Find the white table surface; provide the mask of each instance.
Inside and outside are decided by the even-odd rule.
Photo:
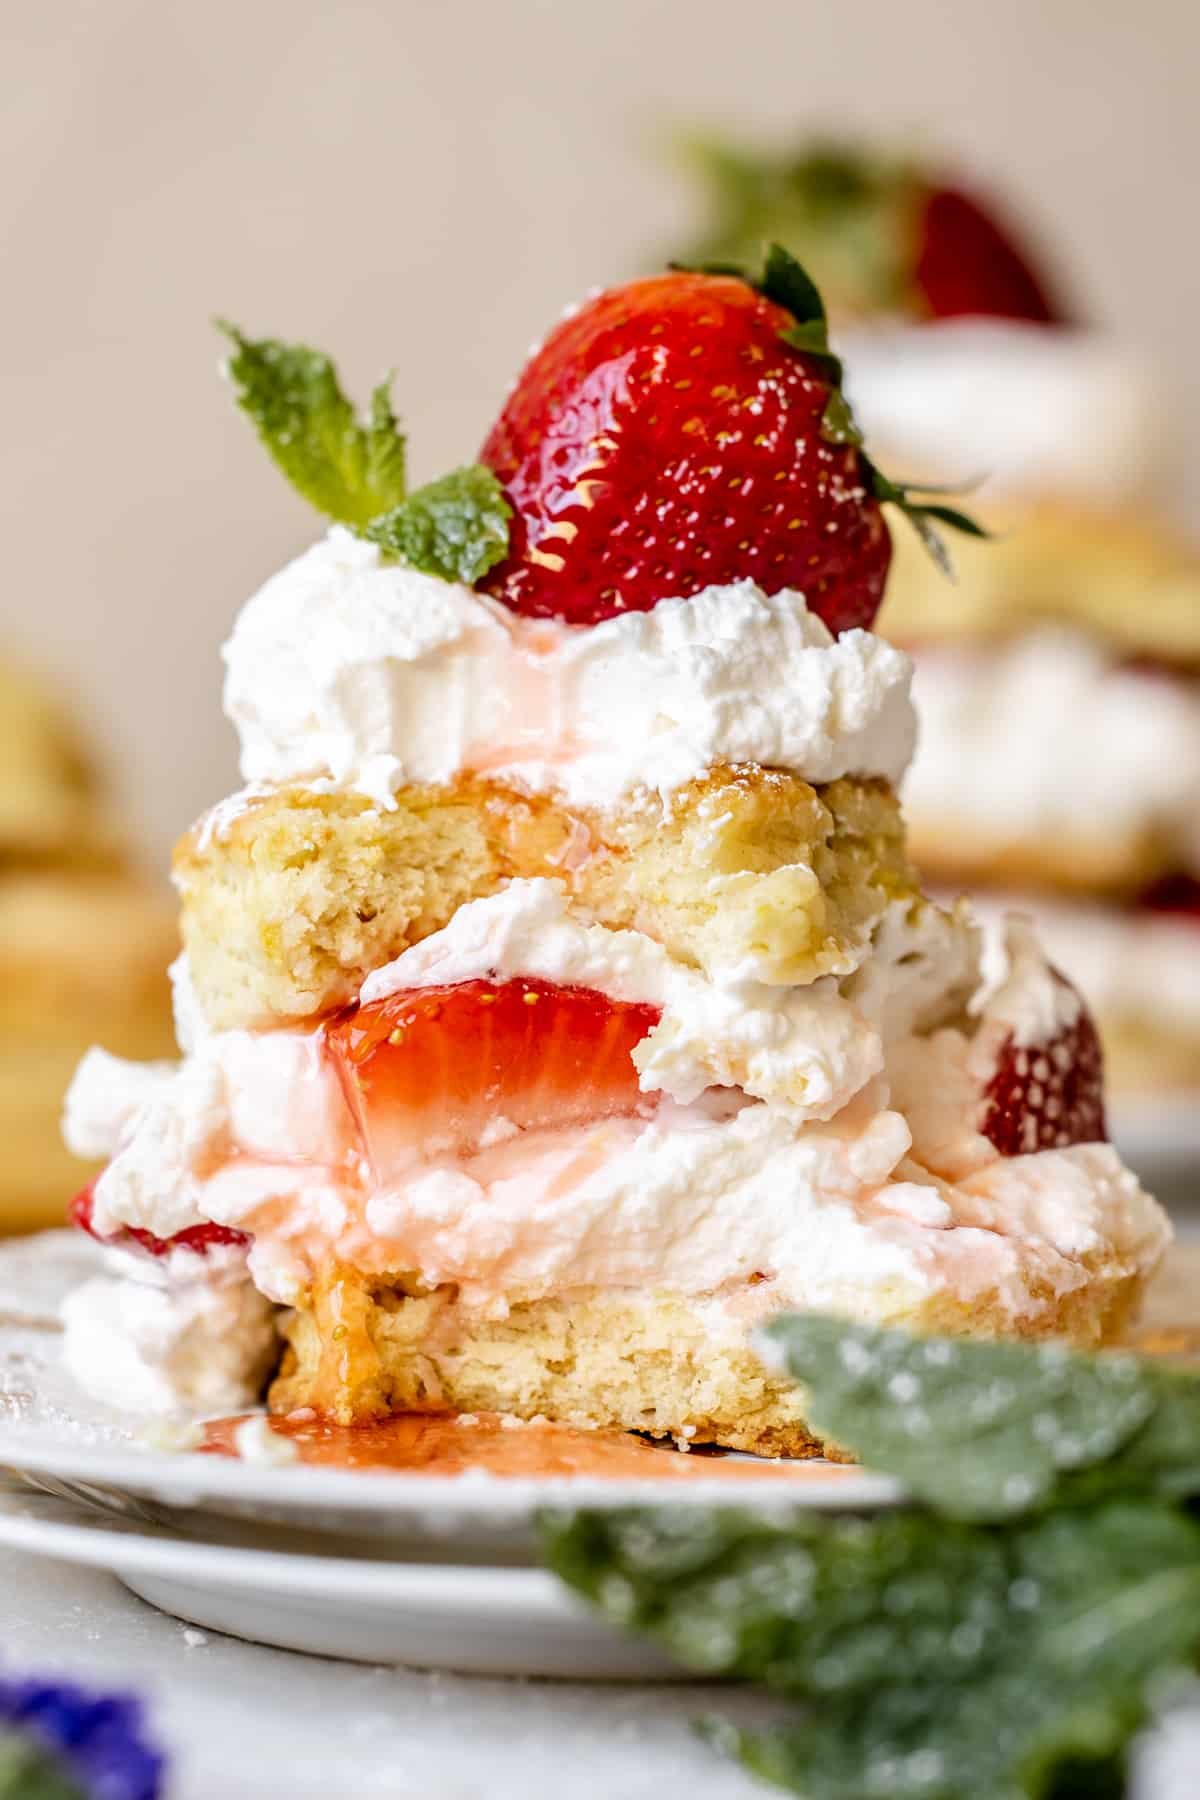
[[[762,1800],[770,1791],[740,1773],[692,1735],[689,1722],[700,1711],[718,1709],[747,1719],[762,1708],[756,1697],[705,1688],[511,1682],[358,1666],[268,1649],[185,1627],[136,1599],[107,1575],[0,1550],[0,1667],[28,1672],[65,1672],[108,1685],[130,1684],[146,1695],[158,1734],[172,1756],[171,1800],[438,1800],[716,1800]],[[1141,1760],[1134,1800],[1195,1800],[1200,1790],[1200,1702],[1159,1730]]]
[[[137,1600],[108,1575],[0,1550],[0,1666],[11,1672],[67,1672],[107,1686],[131,1685],[146,1695],[159,1736],[173,1758],[170,1800],[428,1800],[670,1800],[754,1800],[766,1791],[693,1736],[689,1721],[715,1705],[748,1719],[759,1704],[749,1695],[725,1695],[714,1688],[507,1681],[364,1667],[254,1646],[212,1632],[198,1633]]]

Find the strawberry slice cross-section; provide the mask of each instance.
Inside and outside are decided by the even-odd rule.
[[[656,1097],[641,1092],[631,1054],[661,1016],[654,1006],[615,1001],[595,990],[523,978],[500,982],[480,980],[403,991],[341,1015],[326,1028],[327,1041],[367,1147],[377,1179],[385,1182],[411,1169],[417,1156],[470,1154],[487,1145],[495,1133],[563,1128],[652,1109]]]
[[[134,1244],[155,1257],[164,1257],[174,1250],[182,1248],[201,1254],[221,1246],[245,1247],[250,1243],[249,1237],[241,1231],[211,1223],[191,1227],[165,1240],[144,1229],[127,1227],[112,1235],[103,1235],[94,1226],[94,1198],[95,1180],[77,1194],[69,1204],[68,1215],[70,1223],[102,1243],[125,1249]]]
[[[1043,1042],[1020,1046],[1011,1031],[1000,1045],[994,1073],[984,1089],[980,1130],[1005,1157],[1107,1140],[1101,1045],[1093,1019],[1081,1001],[1076,1017]],[[1054,978],[1066,990],[1071,985],[1056,973]]]

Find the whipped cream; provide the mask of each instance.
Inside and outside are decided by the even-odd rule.
[[[1076,1024],[1084,1008],[1078,991],[1055,974],[1027,916],[1009,912],[993,922],[993,929],[985,935],[981,986],[967,1009],[1022,1049],[1050,1041]]]
[[[1015,838],[1099,836],[1109,843],[1149,832],[1175,846],[1179,866],[1200,870],[1200,685],[1127,667],[1108,655],[1100,643],[1079,633],[1050,628],[1024,634],[1014,642],[975,649],[952,647],[923,650],[916,661],[915,688],[921,715],[920,746],[905,787],[905,808],[915,828],[951,832],[959,825],[973,841],[994,837],[998,846]]]
[[[101,1237],[129,1225],[166,1239],[207,1220],[234,1224],[251,1208],[268,1201],[339,1210],[343,1185],[354,1180],[359,1153],[352,1123],[319,1033],[236,1031],[211,1035],[182,1063],[146,1069],[93,1048],[81,1062],[67,1094],[63,1126],[65,1142],[75,1154],[111,1159],[93,1188],[93,1223]],[[216,1180],[242,1197],[223,1219],[209,1207]]]
[[[1200,922],[1145,910],[1057,903],[1031,896],[1020,899],[1021,907],[1035,918],[1038,935],[1051,962],[1077,984],[1099,1016],[1146,1020],[1187,1035],[1200,1034]],[[982,916],[992,919],[1001,911],[1000,904],[981,895],[973,903]]]
[[[156,1414],[185,1409],[228,1411],[256,1402],[278,1353],[274,1306],[254,1287],[241,1252],[221,1248],[202,1256],[182,1248],[159,1260],[136,1251],[106,1253],[111,1272],[87,1280],[65,1298],[62,1308],[64,1362],[77,1381],[94,1397],[117,1409]]]
[[[417,1145],[405,1179],[380,1186],[359,1154],[334,1068],[305,1033],[212,1034],[134,1119],[112,1064],[92,1059],[79,1074],[70,1113],[96,1122],[108,1090],[117,1155],[95,1190],[99,1224],[144,1223],[164,1236],[204,1217],[251,1232],[250,1268],[259,1287],[277,1301],[297,1300],[315,1275],[337,1262],[370,1273],[415,1269],[426,1283],[457,1282],[466,1300],[502,1313],[509,1301],[588,1284],[739,1292],[754,1275],[778,1305],[829,1306],[865,1316],[899,1315],[943,1291],[962,1303],[987,1291],[1019,1314],[1086,1280],[1091,1252],[1152,1260],[1167,1229],[1162,1216],[1108,1146],[1084,1146],[1001,1162],[978,1130],[980,1047],[1042,1018],[1052,982],[1019,929],[974,1003],[974,935],[966,918],[896,905],[879,927],[880,962],[910,975],[889,1021],[885,982],[848,978],[858,1003],[826,981],[808,990],[740,990],[736,1009],[698,994],[706,984],[637,933],[609,932],[572,917],[556,884],[535,882],[460,911],[452,925],[370,979],[365,996],[443,980],[516,975],[586,982],[620,998],[653,1001],[677,1026],[665,1075],[686,1095],[736,1058],[770,1073],[770,1098],[716,1085],[683,1103],[664,1089],[655,1111],[551,1132],[498,1127],[470,1156]],[[846,1097],[832,1118],[814,1117],[787,1071],[810,1065],[815,1045],[842,1042],[821,1020],[857,1019],[859,1060],[839,1065]],[[195,1089],[214,1095],[203,1140],[166,1116],[192,1106]],[[939,993],[932,967],[958,935]],[[810,1006],[800,1032],[788,1008],[799,994]],[[642,1045],[645,1080],[653,1033]],[[906,1026],[941,1026],[918,1038]]]
[[[984,494],[1051,495],[1101,505],[1136,500],[1159,489],[1175,445],[1162,423],[1170,410],[1158,378],[1138,352],[1096,331],[980,319],[960,319],[843,334],[838,347],[846,358],[848,394],[873,451],[902,476],[981,483]]]
[[[385,807],[402,783],[444,783],[463,773],[488,775],[583,806],[610,808],[640,788],[668,795],[722,760],[788,769],[817,784],[850,774],[900,779],[916,736],[906,656],[882,640],[857,629],[835,639],[795,591],[766,596],[752,582],[740,582],[586,627],[521,618],[472,590],[381,559],[377,548],[336,526],[328,536],[269,580],[243,609],[226,649],[225,707],[240,736],[245,781],[322,783],[363,792]]]

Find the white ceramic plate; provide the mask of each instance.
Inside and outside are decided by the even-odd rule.
[[[622,1637],[584,1607],[550,1573],[538,1568],[486,1568],[323,1556],[219,1542],[197,1543],[170,1531],[88,1513],[72,1501],[0,1488],[0,1545],[78,1565],[109,1570],[142,1599],[190,1623],[277,1647],[371,1663],[397,1663],[469,1673],[626,1680],[669,1679],[680,1674],[650,1646]]]
[[[804,1506],[861,1509],[894,1502],[900,1490],[887,1478],[817,1463],[774,1464],[750,1485],[698,1477],[685,1483],[576,1477],[502,1478],[479,1472],[457,1477],[356,1472],[306,1466],[266,1467],[213,1456],[167,1454],[138,1447],[142,1422],[88,1400],[60,1365],[56,1314],[61,1293],[92,1266],[91,1251],[71,1234],[55,1233],[0,1247],[0,1466],[18,1472],[45,1491],[148,1524],[166,1524],[197,1534],[231,1520],[280,1527],[351,1546],[497,1564],[527,1561],[533,1549],[535,1513],[547,1505],[736,1504],[774,1512]]]

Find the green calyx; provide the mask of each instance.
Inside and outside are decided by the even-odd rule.
[[[863,435],[844,390],[844,366],[830,344],[827,312],[821,292],[804,266],[778,242],[769,244],[762,272],[756,276],[740,265],[722,262],[671,266],[699,273],[737,277],[790,314],[793,321],[779,330],[780,340],[817,362],[831,389],[822,417],[821,433],[827,442],[856,449],[871,494],[881,503],[895,505],[906,517],[941,570],[952,578],[952,563],[939,525],[981,539],[990,534],[965,512],[923,497],[943,490],[898,483],[885,476],[865,451]]]
[[[251,340],[228,322],[217,322],[234,347],[226,366],[240,407],[248,414],[272,459],[296,489],[320,511],[378,545],[385,557],[402,560],[426,573],[472,585],[507,554],[510,510],[496,475],[480,464],[460,469],[409,494],[406,485],[406,444],[390,402],[390,378],[374,388],[367,417],[360,418],[342,389],[333,359],[306,346],[271,339]]]

